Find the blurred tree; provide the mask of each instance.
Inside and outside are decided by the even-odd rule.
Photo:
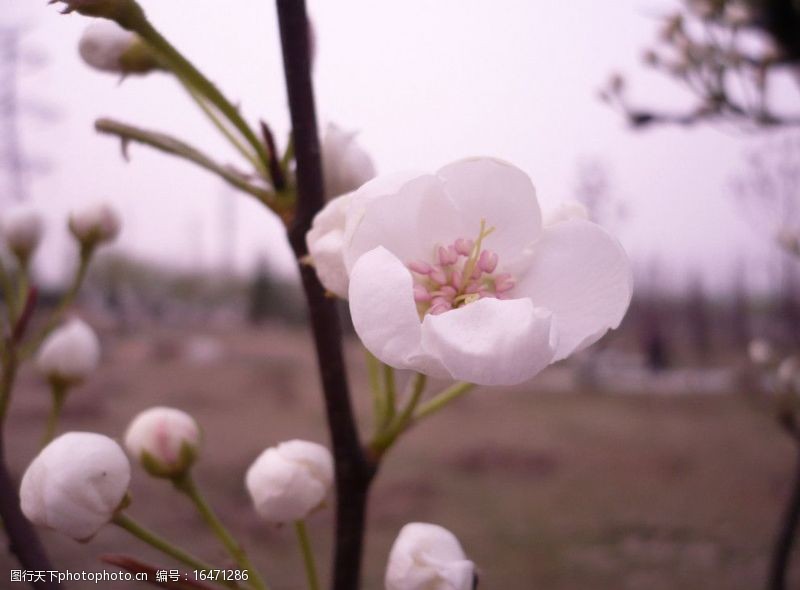
[[[683,8],[665,17],[655,44],[644,52],[643,60],[646,65],[671,78],[695,97],[695,105],[683,111],[671,112],[635,104],[628,97],[626,81],[620,74],[613,74],[600,94],[600,98],[622,113],[635,128],[661,123],[691,125],[696,123],[729,121],[746,128],[760,128],[800,124],[800,108],[786,113],[773,103],[770,91],[775,78],[792,73],[800,61],[800,5],[793,0],[686,0]]]

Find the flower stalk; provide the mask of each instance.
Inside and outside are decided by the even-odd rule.
[[[132,518],[122,513],[118,513],[114,518],[112,522],[135,537],[168,556],[196,570],[208,571],[218,569],[183,550],[140,524]],[[220,585],[230,588],[239,588],[238,584],[232,581],[218,581]]]
[[[232,535],[223,524],[200,491],[191,474],[188,470],[185,474],[172,480],[176,489],[187,496],[192,502],[200,515],[234,560],[240,569],[248,572],[250,585],[256,590],[269,590],[260,573],[253,564],[242,546]]]
[[[299,520],[295,522],[295,529],[299,545],[302,555],[308,583],[309,590],[320,590],[320,586],[316,568],[315,560],[311,544],[306,525],[304,520]]]

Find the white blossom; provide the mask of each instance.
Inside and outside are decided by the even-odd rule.
[[[321,151],[326,197],[331,199],[353,191],[375,176],[375,169],[371,158],[367,152],[360,147],[356,140],[356,133],[344,130],[334,124],[329,124],[327,128],[321,143]]]
[[[248,469],[245,480],[248,491],[258,514],[267,521],[275,523],[283,523],[301,520],[322,504],[333,483],[333,462],[329,449],[316,443],[299,440],[291,440],[265,450]]]
[[[350,311],[357,334],[368,349],[385,364],[434,376],[490,385],[517,384],[533,376],[544,367],[590,345],[620,323],[628,307],[632,291],[632,274],[628,258],[618,241],[598,225],[575,216],[545,226],[534,189],[526,173],[507,163],[487,157],[456,161],[433,174],[396,176],[371,180],[349,198],[341,238],[343,263],[347,273]]]
[[[472,590],[474,577],[474,564],[466,558],[463,550],[456,537],[448,530],[438,525],[422,523],[410,523],[403,527],[394,543],[389,556],[385,579],[385,590]]]
[[[45,339],[39,350],[37,358],[37,367],[41,373],[53,382],[69,386],[82,382],[98,366],[100,355],[100,346],[99,341],[95,333],[89,325],[80,319],[74,318],[56,329]]]
[[[55,530],[83,542],[94,536],[98,530],[112,519],[123,501],[130,483],[130,465],[122,449],[112,439],[99,434],[83,432],[70,432],[55,439],[44,448],[28,467],[22,479],[20,491],[21,508],[26,517],[36,525]]]
[[[765,365],[771,363],[774,357],[774,351],[770,342],[762,338],[756,338],[751,341],[748,346],[748,355],[751,361],[752,362],[757,365]]]
[[[147,46],[137,34],[122,28],[113,21],[105,19],[98,19],[85,29],[79,42],[79,54],[86,64],[100,71],[128,74],[135,73],[142,74],[159,68],[159,64]]]
[[[176,477],[186,472],[196,458],[201,440],[201,433],[197,422],[188,414],[180,410],[166,407],[153,407],[138,414],[129,425],[124,438],[125,447],[132,456],[141,463],[150,474],[160,477]]]
[[[3,238],[7,247],[17,258],[23,264],[25,265],[40,243],[44,230],[44,226],[41,214],[29,205],[18,205],[3,214],[0,222]]]
[[[108,203],[99,202],[84,207],[71,213],[68,224],[70,231],[82,246],[93,246],[100,243],[113,241],[119,233],[121,228],[121,223],[118,213]]]

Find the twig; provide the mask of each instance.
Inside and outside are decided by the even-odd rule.
[[[793,475],[794,479],[790,496],[787,502],[785,510],[775,542],[769,571],[768,590],[787,590],[787,578],[792,550],[796,539],[798,526],[800,522],[800,440],[793,436],[797,454],[795,462],[795,471]]]
[[[95,121],[95,128],[98,132],[119,137],[124,145],[131,140],[190,161],[205,169],[218,175],[232,186],[257,198],[271,208],[275,208],[277,203],[272,192],[254,185],[249,182],[241,175],[229,168],[216,162],[211,158],[196,148],[178,139],[166,134],[129,125],[110,119],[102,118]]]
[[[342,350],[340,325],[334,301],[326,296],[313,268],[299,262],[307,255],[305,237],[314,216],[324,205],[323,180],[309,57],[308,24],[304,0],[277,0],[277,7],[297,169],[297,201],[295,217],[289,229],[289,239],[297,260],[309,308],[312,331],[314,338],[335,462],[336,488],[336,525],[332,589],[337,590],[357,590],[359,586],[368,489],[377,467],[367,459],[360,442],[352,408]]]

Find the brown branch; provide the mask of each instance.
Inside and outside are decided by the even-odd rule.
[[[773,548],[773,552],[770,564],[768,584],[768,590],[787,590],[787,579],[792,551],[796,539],[798,527],[800,523],[800,441],[795,434],[793,438],[797,453],[792,488]]]
[[[307,254],[305,237],[314,216],[324,205],[323,179],[313,91],[310,73],[308,25],[304,0],[277,0],[279,23],[297,169],[297,207],[289,233],[289,239],[298,262],[309,309],[312,332],[314,338],[335,462],[336,484],[336,530],[332,590],[357,590],[359,586],[367,501],[370,483],[375,473],[375,465],[366,457],[360,442],[351,404],[343,355],[339,320],[334,300],[327,297],[312,268],[301,262]]]

